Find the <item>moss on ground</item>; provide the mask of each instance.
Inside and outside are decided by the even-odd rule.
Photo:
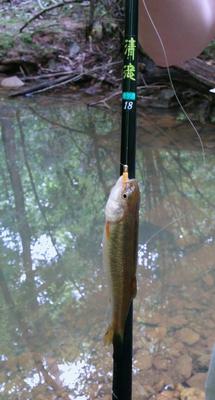
[[[10,49],[13,48],[15,41],[14,36],[11,34],[4,33],[0,33],[0,57],[1,57],[5,56]]]

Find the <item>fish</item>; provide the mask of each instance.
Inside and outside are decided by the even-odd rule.
[[[103,263],[107,273],[112,313],[111,322],[104,336],[104,344],[109,345],[116,339],[123,343],[124,331],[125,324],[130,306],[133,299],[135,298],[137,289],[136,278],[137,253],[140,193],[138,183],[136,179],[129,179],[127,170],[124,166],[124,173],[119,178],[111,190],[105,209],[105,225],[103,243]]]

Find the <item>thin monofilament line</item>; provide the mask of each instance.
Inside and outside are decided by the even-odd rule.
[[[176,222],[177,222],[182,219],[185,218],[186,214],[185,215],[181,215],[181,216],[173,220],[165,225],[157,231],[151,236],[150,237],[144,244],[144,246],[147,246],[150,241],[154,238],[156,237],[167,228],[172,225]]]
[[[200,135],[197,128],[196,127],[187,113],[177,95],[175,87],[173,83],[169,67],[168,59],[167,55],[163,41],[155,24],[146,5],[145,0],[143,0],[144,7],[147,14],[155,32],[159,40],[164,56],[167,70],[168,76],[172,90],[173,90],[175,97],[182,111],[186,117],[189,122],[191,126],[194,130],[199,140],[201,147],[204,166],[205,166],[206,162],[205,152],[203,143]]]
[[[113,397],[117,400],[119,400],[117,395],[112,391],[112,393]]]

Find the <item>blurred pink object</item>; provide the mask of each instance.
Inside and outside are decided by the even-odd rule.
[[[166,66],[166,62],[162,46],[157,35],[144,5],[144,1],[161,38],[166,51],[168,61],[168,65],[173,65],[180,64],[187,60],[200,54],[204,48],[208,45],[211,40],[215,39],[215,0],[139,0],[140,5],[139,16],[140,14],[139,27],[139,40],[142,47],[147,54],[159,65]]]

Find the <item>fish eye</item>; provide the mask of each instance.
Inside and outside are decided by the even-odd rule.
[[[122,197],[125,199],[127,198],[127,194],[125,192]]]

